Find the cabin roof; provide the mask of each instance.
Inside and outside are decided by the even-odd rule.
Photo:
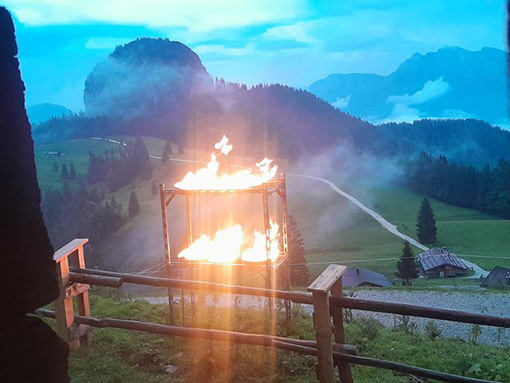
[[[500,285],[501,284],[510,284],[510,268],[506,268],[498,266],[495,266],[487,276],[485,277],[480,286],[484,287]]]
[[[445,249],[433,248],[419,254],[419,261],[424,270],[427,271],[435,268],[441,266],[450,265],[465,270],[467,269],[466,265],[453,253]]]
[[[345,272],[342,277],[342,286],[358,286],[364,283],[368,283],[383,287],[387,287],[391,286],[390,281],[383,275],[373,271],[356,267],[351,267]]]

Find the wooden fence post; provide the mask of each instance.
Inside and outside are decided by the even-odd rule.
[[[332,346],[332,332],[330,316],[329,298],[330,290],[334,284],[338,281],[346,270],[346,266],[333,265],[329,265],[319,277],[308,287],[308,291],[312,292],[314,311],[314,326],[316,333],[318,359],[317,374],[320,383],[334,383],[334,368]]]
[[[343,317],[343,310],[341,306],[337,305],[331,305],[331,313],[333,318],[334,330],[334,335],[335,343],[345,344],[345,339]],[[339,370],[340,378],[341,383],[353,383],[353,380],[351,371],[350,364],[336,359],[334,361]],[[335,284],[331,287],[331,293],[333,297],[342,297],[343,293],[342,284],[342,278],[340,277]]]
[[[78,302],[79,314],[85,316],[90,316],[90,311],[88,291],[90,287],[86,284],[76,283],[71,283],[69,279],[69,263],[70,257],[74,267],[85,268],[83,247],[88,241],[88,239],[75,239],[60,249],[55,252],[53,258],[56,263],[58,282],[59,280],[60,295],[54,303],[57,328],[57,333],[62,339],[68,343],[71,349],[77,349],[80,345],[80,341],[88,343],[90,335],[90,326],[74,324],[74,318],[73,297],[78,296]]]

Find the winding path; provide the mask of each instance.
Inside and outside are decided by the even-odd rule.
[[[398,230],[396,225],[393,224],[380,215],[380,214],[369,208],[357,199],[339,188],[332,182],[323,178],[313,176],[289,173],[287,176],[291,176],[311,179],[322,182],[328,185],[330,188],[350,201],[377,221],[384,229],[406,241],[418,248],[425,251],[429,249],[429,248],[412,238],[402,233]],[[464,259],[462,259],[465,265],[473,270],[474,274],[466,278],[479,278],[487,275],[487,271],[475,264]]]

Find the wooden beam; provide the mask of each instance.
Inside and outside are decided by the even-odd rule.
[[[325,292],[329,291],[339,278],[344,274],[348,267],[345,266],[330,264],[315,280],[308,288],[308,291],[314,292],[317,291],[321,292]]]
[[[499,317],[460,311],[427,307],[398,303],[367,300],[357,298],[339,297],[330,297],[332,307],[338,305],[344,308],[354,309],[374,312],[378,312],[413,316],[425,318],[438,319],[464,323],[492,326],[510,328],[510,318]]]
[[[334,330],[334,336],[335,342],[340,343],[344,343],[345,341],[344,327],[343,316],[343,309],[338,305],[334,305],[336,306],[331,307],[331,313],[333,318]],[[353,383],[353,379],[351,369],[349,364],[336,358],[334,358],[335,365],[338,367],[340,378],[341,383]],[[343,297],[342,278],[341,278],[332,286],[331,291],[332,296],[339,297]]]
[[[82,248],[90,240],[87,238],[77,238],[68,243],[61,248],[56,251],[53,256],[53,260],[57,262],[60,262],[61,260],[77,250],[81,247]]]
[[[69,281],[74,283],[78,283],[92,285],[118,288],[122,286],[124,282],[122,278],[114,277],[109,277],[92,275],[82,274],[71,272],[69,274]]]
[[[129,283],[152,286],[172,288],[181,288],[221,292],[225,293],[277,298],[278,299],[288,299],[295,303],[312,304],[312,294],[304,292],[293,292],[278,290],[271,290],[260,288],[221,284],[201,281],[184,280],[163,278],[134,275],[109,271],[86,269],[79,269],[71,268],[72,272],[90,275],[98,275],[122,278],[125,283]]]

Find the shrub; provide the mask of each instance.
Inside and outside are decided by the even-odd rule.
[[[437,338],[442,335],[442,330],[436,325],[434,321],[428,321],[425,326],[425,333],[428,339],[432,340],[433,341]]]

